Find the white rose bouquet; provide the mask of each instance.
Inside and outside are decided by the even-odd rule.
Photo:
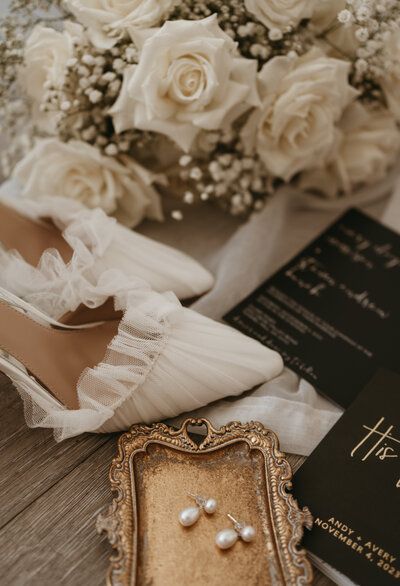
[[[2,21],[0,103],[5,130],[15,138],[3,156],[3,174],[13,174],[22,185],[26,196],[35,198],[51,194],[73,197],[91,206],[99,206],[132,227],[146,217],[162,219],[162,194],[166,188],[182,202],[172,213],[179,220],[185,205],[212,200],[236,216],[260,208],[281,183],[290,182],[329,198],[350,195],[356,188],[382,180],[397,160],[400,150],[400,2],[396,0],[119,0],[57,0],[50,7],[44,0],[11,0],[11,15]]]

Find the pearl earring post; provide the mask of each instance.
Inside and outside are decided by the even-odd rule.
[[[228,513],[227,515],[230,520],[235,524],[233,525],[240,525],[240,524],[232,515]]]

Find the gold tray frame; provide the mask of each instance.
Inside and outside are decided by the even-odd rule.
[[[186,583],[181,574],[175,574],[176,563],[166,572],[160,568],[160,558],[169,559],[174,543],[186,552],[188,541],[193,542],[192,548],[198,565],[202,563],[206,575],[195,571],[187,583],[194,585],[211,584],[215,575],[215,584],[227,583],[236,584],[228,574],[235,571],[235,562],[240,576],[240,583],[249,586],[301,586],[312,583],[312,570],[304,549],[298,549],[304,526],[312,528],[312,516],[307,508],[300,509],[290,492],[292,473],[289,463],[280,451],[277,436],[258,422],[243,424],[234,421],[216,430],[207,419],[187,419],[178,430],[161,423],[150,426],[137,425],[119,438],[117,455],[112,462],[109,476],[112,490],[117,493],[107,513],[98,515],[97,532],[105,532],[115,552],[111,557],[107,580],[109,586],[142,586],[146,584],[180,586]],[[239,465],[245,477],[246,470],[260,469],[257,486],[249,497],[252,506],[247,510],[254,511],[255,500],[265,506],[265,511],[256,510],[257,516],[249,520],[248,515],[242,519],[253,524],[260,519],[260,526],[264,542],[255,549],[255,543],[245,544],[239,540],[232,550],[221,553],[211,541],[215,528],[210,523],[211,516],[203,515],[196,525],[203,523],[201,527],[187,530],[180,527],[175,513],[177,502],[182,509],[190,504],[185,491],[188,473],[201,484],[202,475],[212,467],[232,479],[232,468]],[[164,519],[160,519],[156,535],[160,534],[159,548],[164,550],[157,554],[148,551],[146,536],[153,518],[149,509],[168,493],[173,499],[178,491],[178,499]],[[239,514],[245,505],[245,490],[238,493],[228,512]],[[198,444],[192,439],[188,427],[206,426],[206,435]],[[152,480],[159,471],[164,475],[159,481],[158,493],[148,498],[144,496],[156,482]],[[168,530],[181,531],[185,536],[179,546],[180,533],[170,540],[168,536]],[[220,516],[216,526],[220,529],[231,525]],[[159,494],[160,490],[167,482],[171,484],[170,491]],[[144,562],[140,557],[139,543],[146,552]],[[226,582],[218,578],[218,572],[225,572]],[[157,519],[163,516],[163,508],[158,508]],[[209,474],[203,487],[211,483]],[[246,462],[250,457],[254,460],[247,467]],[[220,482],[211,494],[204,496],[214,496]],[[222,496],[229,499],[230,489]],[[140,520],[150,514],[146,523]]]

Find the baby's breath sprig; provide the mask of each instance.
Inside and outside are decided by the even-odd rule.
[[[384,78],[395,73],[400,79],[400,66],[398,60],[398,55],[391,55],[388,46],[391,36],[396,33],[400,35],[400,3],[396,0],[382,0],[378,2],[370,0],[347,0],[345,8],[338,15],[338,21],[344,26],[352,29],[358,46],[353,61],[353,83],[362,93],[364,98],[371,100],[383,100],[380,85]]]
[[[49,83],[45,102],[41,109],[46,112],[58,112],[58,134],[63,141],[74,139],[81,140],[95,146],[108,156],[116,156],[145,148],[151,138],[150,134],[135,129],[120,133],[115,132],[109,110],[118,96],[123,80],[123,73],[126,67],[137,62],[138,56],[137,50],[131,41],[123,39],[110,49],[100,49],[79,37],[75,44],[73,57],[68,61],[64,82],[61,88],[54,88]]]
[[[193,20],[205,18],[216,13],[220,27],[234,40],[238,43],[240,54],[248,59],[257,59],[260,69],[271,58],[278,55],[283,55],[294,51],[298,54],[303,54],[309,49],[312,43],[312,37],[304,21],[296,28],[289,26],[284,30],[274,29],[269,30],[245,9],[244,0],[231,0],[227,2],[223,0],[189,0],[178,4],[170,16],[170,20],[182,19]]]
[[[254,210],[260,210],[264,205],[266,199],[272,192],[272,181],[261,160],[256,156],[248,156],[244,153],[244,149],[240,138],[230,131],[225,133],[215,132],[207,133],[202,138],[200,142],[209,144],[208,153],[201,156],[182,155],[179,160],[178,176],[180,181],[185,187],[182,198],[184,203],[190,205],[200,202],[215,202],[231,214],[237,216],[245,215]]]

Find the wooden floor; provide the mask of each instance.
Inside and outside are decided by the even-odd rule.
[[[117,436],[85,435],[57,444],[53,439],[51,432],[46,430],[31,430],[26,427],[22,410],[22,404],[16,392],[6,379],[0,375],[0,566],[0,586],[56,586],[60,584],[78,586],[95,586],[104,584],[108,560],[111,550],[105,537],[98,536],[95,530],[95,521],[99,512],[111,502],[111,496],[108,480],[108,471],[115,449]],[[317,586],[328,586],[334,583],[317,572],[313,583]],[[294,466],[299,458],[291,457]]]

